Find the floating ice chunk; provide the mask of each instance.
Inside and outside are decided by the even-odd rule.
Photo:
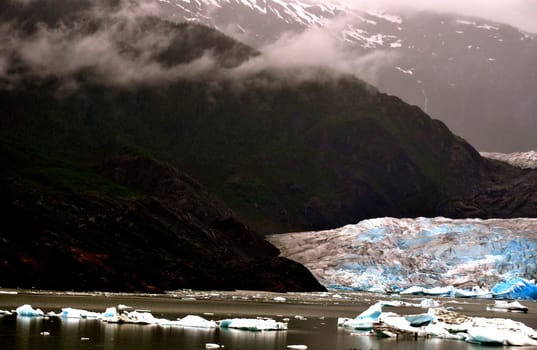
[[[14,314],[10,311],[4,310],[0,310],[0,316],[5,316]]]
[[[144,311],[138,311],[137,310],[130,312],[124,312],[119,315],[119,321],[124,323],[141,324],[156,324],[160,321],[154,317],[150,312]]]
[[[418,314],[416,315],[406,315],[405,318],[409,323],[411,327],[420,327],[425,326],[429,324],[435,320],[435,317],[429,314]]]
[[[274,296],[273,300],[279,302],[285,302],[286,300],[286,298],[279,296],[275,297]]]
[[[39,333],[40,335],[45,336],[49,336],[50,334],[51,333],[47,331],[43,331]]]
[[[300,350],[304,350],[308,349],[308,346],[306,345],[287,345],[287,348],[291,349]]]
[[[235,318],[231,319],[225,319],[218,322],[221,328],[230,328],[243,330],[256,331],[283,330],[287,330],[288,328],[287,324],[282,322],[278,322],[272,319],[268,318],[258,318],[254,319],[246,318]]]
[[[368,319],[377,322],[382,312],[382,304],[381,302],[377,302],[364,311],[359,315],[358,315],[356,319]]]
[[[98,313],[94,312],[87,311],[87,310],[71,308],[62,308],[62,311],[58,316],[66,318],[100,318],[102,315]]]
[[[446,287],[436,287],[422,290],[424,295],[443,296],[447,296],[451,295],[453,290],[453,286],[448,286]]]
[[[520,299],[537,299],[537,286],[533,281],[527,280],[519,277],[496,284],[492,289],[493,296],[497,298]]]
[[[521,304],[517,301],[512,302],[500,301],[495,301],[495,304],[491,304],[487,305],[486,309],[487,311],[508,312],[522,312],[526,313],[528,312],[528,308]]]
[[[36,317],[40,317],[44,316],[44,312],[42,310],[38,309],[33,309],[31,305],[27,304],[20,306],[14,311],[16,312],[18,316]]]
[[[492,292],[488,290],[484,289],[482,289],[479,287],[473,287],[472,290],[468,290],[456,288],[453,288],[451,295],[452,297],[459,298],[473,298],[477,297],[482,298],[492,298]]]
[[[419,304],[421,308],[433,308],[441,306],[439,305],[441,304],[432,299],[423,299]]]
[[[211,320],[212,321],[206,320],[206,319],[199,316],[193,315],[188,315],[183,318],[179,320],[175,323],[175,325],[184,327],[203,328],[215,328],[218,326],[216,322]]]
[[[125,310],[132,309],[132,308],[133,307],[122,304],[119,304],[117,308],[117,309],[121,311]]]
[[[345,327],[362,330],[365,330],[373,328],[373,324],[379,321],[379,318],[382,312],[382,302],[378,302],[367,309],[360,314],[354,319],[346,318],[338,318],[338,325]]]
[[[476,343],[489,344],[493,344],[508,345],[504,343],[505,339],[505,335],[501,332],[496,329],[487,328],[483,327],[472,327],[467,330],[468,335],[471,337],[467,339],[467,342]]]
[[[116,308],[117,307],[110,307],[105,310],[106,311],[102,314],[101,318],[104,322],[115,323],[121,322],[120,321],[119,315]]]
[[[205,349],[217,349],[225,347],[220,345],[219,344],[213,343],[212,343],[206,343],[205,345]]]
[[[400,294],[405,294],[416,295],[423,294],[424,290],[424,287],[412,286],[400,292]]]

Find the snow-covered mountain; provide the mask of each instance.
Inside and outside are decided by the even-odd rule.
[[[499,160],[524,169],[537,169],[537,151],[529,151],[527,152],[516,152],[507,154],[503,153],[485,152],[481,152],[480,155],[487,158]]]
[[[405,288],[415,285],[430,287],[452,285],[460,287],[483,285],[491,287],[500,281],[517,277],[535,278],[537,271],[537,219],[497,219],[487,220],[471,219],[457,220],[442,218],[426,218],[408,219],[380,218],[362,221],[355,225],[351,225],[328,231],[293,233],[269,236],[269,240],[280,249],[283,256],[304,264],[326,286],[346,287],[367,290],[373,287],[386,287],[397,286]]]
[[[217,28],[249,44],[260,48],[281,38],[284,33],[302,33],[308,30],[326,29],[343,49],[353,51],[357,60],[373,50],[389,56],[390,60],[378,60],[363,76],[382,90],[400,97],[409,103],[418,105],[433,117],[443,120],[454,132],[464,137],[479,149],[503,152],[524,151],[537,148],[537,84],[537,41],[535,36],[512,27],[487,20],[456,15],[426,12],[409,14],[391,13],[324,4],[320,1],[280,0],[155,0],[160,4],[166,16],[178,21],[197,21]],[[311,36],[305,38],[313,43],[316,39]]]

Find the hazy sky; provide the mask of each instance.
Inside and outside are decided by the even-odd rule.
[[[537,33],[537,0],[331,0],[329,1],[343,3],[351,7],[372,7],[388,9],[392,8],[416,10],[427,10],[446,11],[487,18],[497,21],[507,23],[533,33]]]

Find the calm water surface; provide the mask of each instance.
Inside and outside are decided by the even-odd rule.
[[[207,330],[149,325],[109,324],[90,319],[40,318],[0,316],[0,350],[19,350],[42,349],[46,350],[89,349],[123,350],[146,349],[205,349],[205,343],[215,343],[223,345],[229,350],[249,349],[272,350],[282,350],[291,344],[305,344],[311,350],[388,349],[403,349],[466,350],[487,348],[458,341],[434,339],[418,340],[393,340],[361,335],[357,332],[337,327],[337,317],[354,317],[378,299],[386,300],[391,297],[354,293],[334,295],[296,294],[283,294],[287,301],[282,303],[272,300],[276,294],[253,292],[222,293],[180,292],[164,296],[102,294],[92,295],[72,295],[61,293],[39,292],[20,292],[16,295],[0,293],[0,310],[10,310],[27,303],[46,312],[51,311],[60,312],[62,307],[72,307],[101,312],[107,307],[123,304],[139,309],[149,309],[155,317],[174,319],[190,314],[196,314],[208,319],[267,316],[280,321],[284,318],[290,318],[288,331],[252,332],[248,331],[215,329]],[[492,301],[440,299],[443,304],[457,308],[459,312],[471,316],[504,317],[519,320],[537,329],[537,305],[532,302],[522,302],[530,308],[529,314],[493,313],[485,311],[485,305]],[[402,314],[423,313],[426,309],[410,308],[389,308],[393,311]],[[50,332],[49,336],[42,336],[40,332]]]

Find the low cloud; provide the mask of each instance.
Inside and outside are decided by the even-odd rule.
[[[254,57],[234,70],[239,75],[250,75],[260,71],[269,70],[282,72],[288,76],[305,79],[314,77],[317,72],[322,72],[317,68],[324,68],[322,75],[326,74],[328,70],[336,74],[353,75],[370,83],[375,84],[377,80],[377,74],[380,68],[392,63],[396,57],[396,53],[392,51],[375,50],[361,55],[344,44],[339,36],[341,27],[348,23],[348,19],[342,18],[323,28],[314,27],[299,33],[289,32],[283,35],[275,42],[267,45],[261,49],[262,55]]]
[[[148,19],[147,15],[158,15],[159,8],[154,1],[135,3],[124,1],[111,12],[110,7],[99,6],[99,0],[94,0],[93,7],[86,9],[80,18],[71,23],[52,25],[40,24],[30,32],[22,30],[16,22],[0,25],[0,85],[16,85],[21,76],[20,70],[9,68],[13,66],[26,67],[23,71],[42,78],[55,77],[62,78],[70,88],[76,87],[75,76],[80,73],[91,73],[85,76],[99,83],[127,86],[139,84],[159,84],[182,79],[225,79],[238,80],[269,72],[287,80],[297,80],[327,78],[342,74],[354,75],[374,84],[379,67],[387,64],[395,57],[393,52],[375,51],[361,56],[345,48],[338,36],[341,28],[348,23],[343,18],[324,28],[312,28],[301,33],[283,35],[279,40],[260,49],[261,55],[253,56],[235,68],[223,67],[219,59],[209,50],[199,52],[197,57],[191,57],[182,63],[166,64],[157,56],[172,45],[178,33],[174,27],[163,22]],[[181,32],[182,36],[188,36],[189,32]]]

